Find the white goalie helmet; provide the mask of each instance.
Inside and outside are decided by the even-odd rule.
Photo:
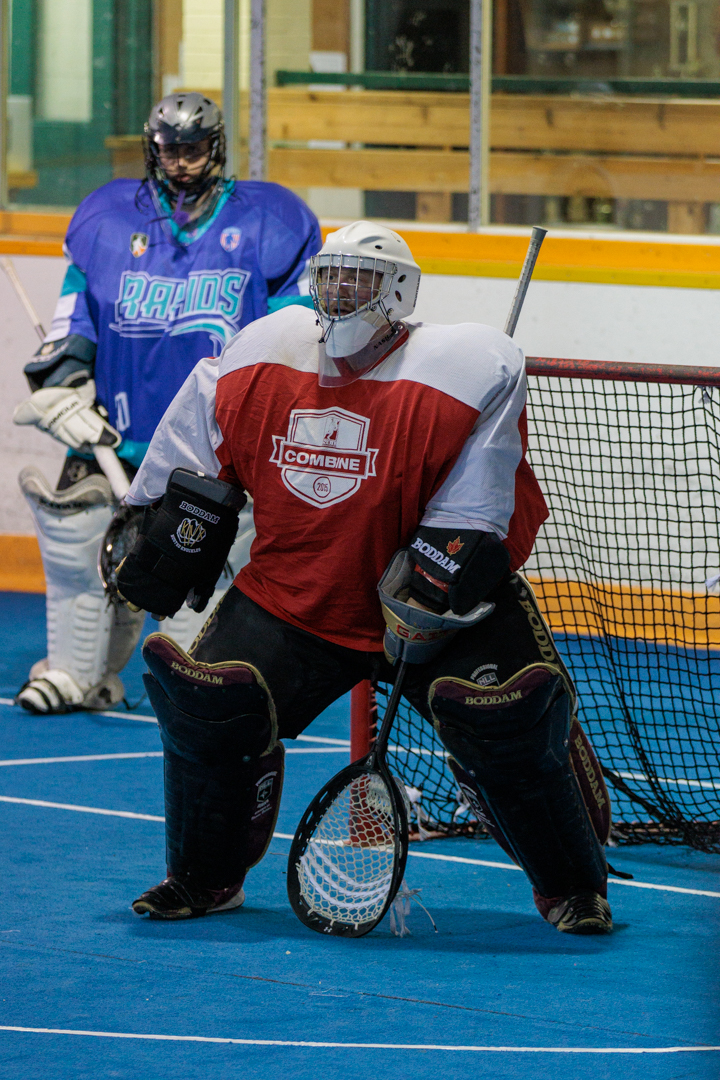
[[[377,361],[377,357],[359,356],[378,331],[411,315],[415,307],[421,272],[403,238],[386,226],[365,221],[358,221],[329,234],[320,252],[310,260],[310,291],[323,331],[324,352],[333,369],[331,358],[345,358],[344,367],[350,366],[357,376]]]

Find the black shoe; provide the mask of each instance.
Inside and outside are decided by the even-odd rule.
[[[132,905],[133,911],[139,915],[149,914],[150,919],[179,920],[199,917],[212,913],[231,910],[242,905],[246,897],[240,883],[222,890],[212,890],[172,877],[168,878],[141,895]]]
[[[547,914],[546,919],[561,932],[586,935],[595,934],[608,934],[612,932],[613,926],[611,910],[607,901],[596,892],[584,892],[561,900]]]

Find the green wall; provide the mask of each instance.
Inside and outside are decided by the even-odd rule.
[[[93,73],[92,118],[90,122],[48,121],[36,117],[33,121],[33,167],[39,178],[35,188],[11,191],[13,203],[74,207],[89,193],[112,178],[111,156],[104,143],[109,135],[140,133],[152,103],[152,6],[149,0],[93,0]],[[36,96],[37,31],[38,15],[36,0],[13,0],[11,43],[11,93]]]

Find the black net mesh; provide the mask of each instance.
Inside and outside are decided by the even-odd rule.
[[[532,584],[578,689],[581,719],[602,764],[613,794],[614,839],[620,843],[656,842],[681,843],[720,854],[720,599],[712,579],[720,574],[720,389],[659,383],[535,376],[528,379],[529,457],[551,511],[524,572]],[[425,831],[450,832],[472,830],[470,810],[458,802],[457,786],[445,765],[443,749],[429,725],[404,702],[399,710],[388,760],[392,771],[407,783]],[[377,688],[379,716],[387,700],[382,686]]]

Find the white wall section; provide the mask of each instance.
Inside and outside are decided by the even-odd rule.
[[[515,337],[527,355],[648,363],[720,366],[720,290],[534,281],[530,285]],[[516,286],[515,279],[423,275],[415,316],[430,322],[451,323],[467,320],[488,323],[502,330]]]

